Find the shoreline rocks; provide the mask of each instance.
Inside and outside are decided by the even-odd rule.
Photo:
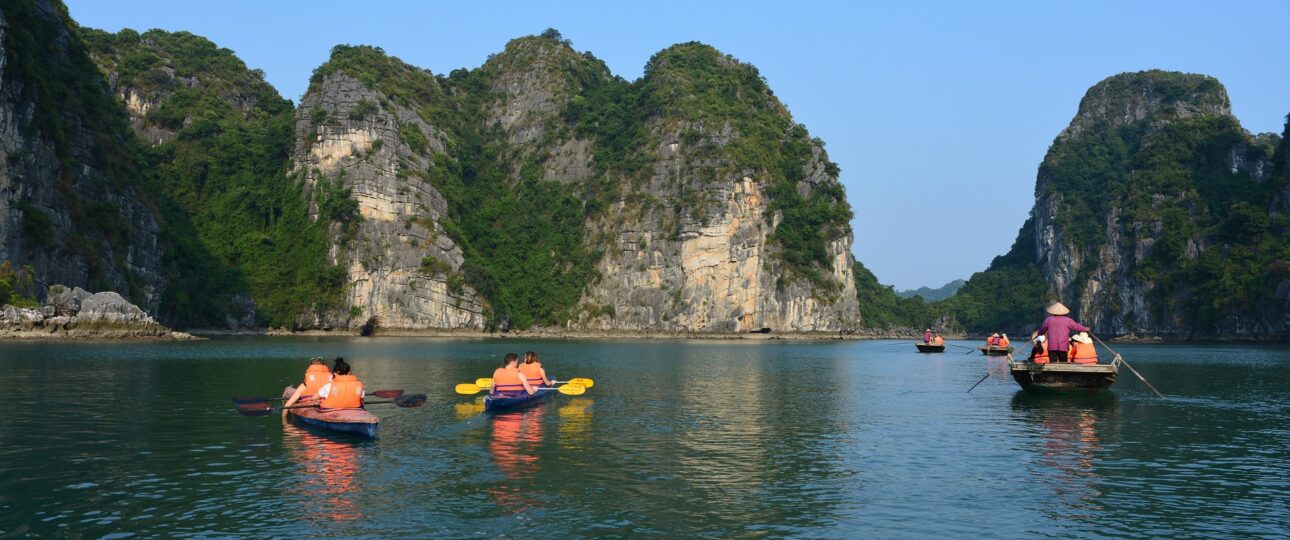
[[[142,309],[115,292],[109,291],[91,293],[78,287],[70,288],[55,286],[50,289],[60,291],[49,295],[45,305],[39,308],[29,308],[5,305],[0,310],[0,340],[28,339],[199,339],[187,333],[174,331],[158,322]]]

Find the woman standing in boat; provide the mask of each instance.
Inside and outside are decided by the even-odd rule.
[[[490,394],[507,393],[516,393],[523,391],[530,395],[534,394],[536,391],[520,371],[517,365],[520,356],[514,353],[507,353],[504,358],[503,366],[496,369],[493,375],[493,385],[490,390]]]
[[[296,390],[294,394],[284,403],[284,407],[290,407],[298,401],[302,399],[309,399],[315,397],[320,389],[332,380],[333,375],[321,357],[316,357],[311,359],[311,363],[306,371],[304,381]]]
[[[530,385],[534,387],[544,386],[551,387],[554,383],[548,379],[538,357],[534,351],[525,352],[524,362],[518,365],[518,369]]]
[[[332,381],[322,387],[317,394],[321,399],[320,408],[325,410],[362,408],[365,395],[362,382],[355,376],[351,374],[351,368],[341,357],[337,357],[332,368],[334,375]]]
[[[1060,302],[1054,302],[1046,310],[1049,316],[1044,320],[1038,332],[1046,337],[1049,357],[1052,362],[1068,362],[1069,340],[1072,333],[1079,332],[1089,332],[1090,329],[1068,317],[1070,310]]]

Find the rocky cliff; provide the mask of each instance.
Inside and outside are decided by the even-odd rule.
[[[331,223],[332,260],[346,268],[351,285],[346,306],[316,324],[359,326],[373,319],[384,328],[558,325],[581,329],[735,331],[766,327],[796,331],[832,331],[858,324],[850,250],[849,209],[821,143],[796,124],[753,68],[700,43],[680,45],[655,55],[642,79],[632,83],[613,76],[600,61],[551,33],[514,40],[478,69],[437,76],[367,47],[337,47],[330,61],[318,69],[296,115],[294,167],[309,186],[313,216]]]
[[[128,126],[85,50],[63,5],[44,0],[6,2],[0,9],[0,37],[5,51],[0,63],[0,165],[0,259],[31,268],[35,290],[25,293],[42,295],[47,283],[69,283],[118,291],[149,309],[157,308],[167,285],[161,272],[163,254],[156,211],[141,187],[139,169],[129,145]]]
[[[967,294],[989,281],[1012,283],[1000,275],[1029,276],[1046,281],[1049,295],[1064,300],[1081,320],[1102,334],[1159,336],[1184,339],[1221,338],[1285,339],[1290,329],[1287,276],[1290,265],[1290,242],[1284,233],[1287,220],[1282,181],[1286,167],[1273,158],[1284,139],[1276,134],[1250,135],[1231,114],[1227,94],[1217,79],[1159,70],[1113,76],[1088,90],[1072,123],[1055,140],[1038,171],[1035,207],[1012,252],[963,287]],[[1001,308],[1014,311],[992,323],[1024,325],[1040,318],[1041,294],[1027,294],[1024,310],[1006,301]]]

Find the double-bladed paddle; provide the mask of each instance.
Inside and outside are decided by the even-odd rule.
[[[587,387],[580,385],[570,383],[555,387],[545,387],[537,388],[536,391],[549,391],[554,390],[566,395],[576,396],[585,393]],[[491,385],[487,387],[482,387],[477,384],[463,383],[456,385],[455,389],[456,393],[464,395],[473,395],[485,390],[491,389]]]
[[[283,401],[287,398],[270,398],[247,396],[232,397],[232,401],[236,404],[240,405],[266,402]],[[404,394],[404,390],[399,389],[395,390],[379,390],[372,393],[373,396],[386,399],[396,398]]]
[[[426,400],[425,394],[411,394],[409,395],[399,395],[389,401],[365,401],[363,405],[392,404],[402,408],[414,408],[423,405]],[[275,410],[267,401],[263,401],[238,404],[237,409],[239,413],[248,416],[264,416]],[[320,406],[316,404],[296,405],[288,407],[280,407],[276,410],[300,409],[305,408],[316,408]]]

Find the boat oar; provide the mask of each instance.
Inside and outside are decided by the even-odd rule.
[[[426,400],[425,394],[413,394],[409,395],[399,395],[392,400],[384,401],[365,401],[363,405],[392,404],[402,408],[414,408],[423,405]],[[275,409],[266,402],[241,404],[237,405],[238,412],[246,416],[260,416],[267,415]],[[288,407],[279,407],[278,410],[316,408],[320,406],[316,404],[295,405]]]
[[[585,386],[574,384],[565,384],[557,387],[544,387],[536,389],[538,391],[549,391],[554,390],[566,395],[570,395],[574,396],[583,394],[586,390]],[[491,388],[485,388],[475,384],[465,383],[456,385],[455,389],[456,393],[464,395],[472,395]]]
[[[1123,364],[1142,382],[1156,395],[1161,398],[1166,398],[1162,394],[1122,357],[1119,353],[1115,351],[1094,334],[1093,337],[1115,356],[1114,361],[1117,361]]]
[[[1001,364],[994,366],[988,371],[986,375],[970,388],[966,391],[969,393],[993,374],[994,370],[1003,365],[1007,365],[1007,363],[1001,363]],[[1010,363],[1012,359],[1010,353],[1008,356],[1008,363]]]
[[[971,351],[978,350],[973,348],[965,346],[954,344],[946,344],[948,345],[956,347],[963,348],[969,350],[969,352]]]
[[[287,398],[272,398],[243,396],[231,398],[235,404],[241,405],[268,402],[283,401]],[[398,389],[394,390],[379,390],[372,393],[373,396],[388,399],[396,398],[404,394],[404,390]]]

